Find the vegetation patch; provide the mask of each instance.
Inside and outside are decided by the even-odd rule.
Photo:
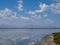
[[[54,42],[59,45],[60,45],[60,32],[56,32],[58,33],[53,33],[54,38]]]

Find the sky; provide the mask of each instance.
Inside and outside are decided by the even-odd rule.
[[[49,27],[47,26],[54,27],[60,27],[60,0],[0,0],[0,28],[15,28],[13,27],[20,28],[33,27],[39,27],[39,28],[44,26]]]

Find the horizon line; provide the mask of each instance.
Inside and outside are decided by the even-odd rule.
[[[60,28],[0,28],[1,29],[60,29]]]

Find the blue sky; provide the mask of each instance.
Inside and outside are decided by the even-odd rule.
[[[48,26],[60,27],[60,0],[0,0],[0,28],[7,28],[16,27],[20,28],[25,27],[35,27]]]

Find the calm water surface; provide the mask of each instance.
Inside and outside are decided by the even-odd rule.
[[[50,34],[55,32],[60,32],[60,29],[0,29],[0,40],[3,40],[4,41],[4,40],[8,40],[8,41],[10,40],[16,43],[16,44],[18,44],[18,45],[23,45],[26,44],[24,42],[28,43],[27,42],[35,41],[34,42],[40,42],[45,35]],[[26,40],[29,40],[29,41],[26,41]],[[20,41],[22,44],[20,44]],[[19,42],[19,43],[16,42]],[[25,41],[24,40],[25,40]],[[24,43],[24,44],[23,44]]]

